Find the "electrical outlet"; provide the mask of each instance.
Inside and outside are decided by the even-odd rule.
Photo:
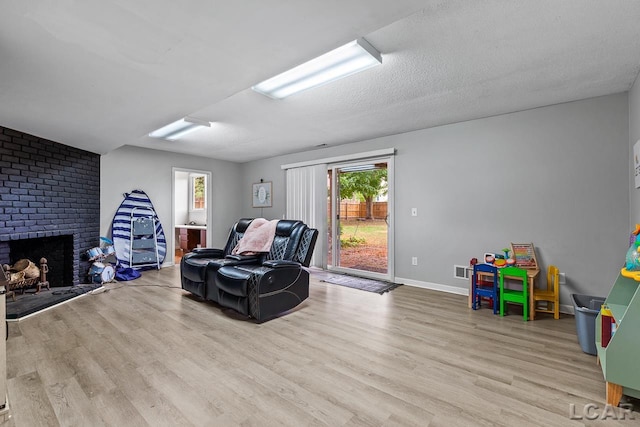
[[[418,215],[417,210],[417,208],[411,208],[411,214],[412,216],[416,216]]]
[[[412,257],[412,265],[416,266],[417,264],[418,266],[418,261],[417,257]]]
[[[559,273],[559,284],[566,284],[566,277],[565,273]]]

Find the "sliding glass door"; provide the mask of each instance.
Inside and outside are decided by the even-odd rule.
[[[368,277],[391,280],[393,275],[392,250],[392,201],[392,158],[329,165],[327,178],[329,199],[328,208],[328,269]]]

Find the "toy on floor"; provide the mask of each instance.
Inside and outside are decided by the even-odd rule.
[[[89,249],[86,253],[90,261],[94,261],[93,262],[88,272],[88,278],[92,283],[101,284],[107,283],[113,281],[115,277],[115,267],[108,261],[110,256],[115,256],[115,250],[113,245],[113,241],[105,237],[100,237],[101,246]]]

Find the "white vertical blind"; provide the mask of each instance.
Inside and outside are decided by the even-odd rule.
[[[326,267],[325,252],[327,229],[327,167],[325,163],[309,166],[286,169],[286,219],[295,219],[304,221],[309,227],[318,229],[319,234],[310,266]]]

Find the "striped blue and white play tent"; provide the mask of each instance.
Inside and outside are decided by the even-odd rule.
[[[134,190],[130,193],[124,193],[125,198],[116,211],[112,224],[112,238],[114,245],[118,266],[127,268],[130,267],[138,268],[130,265],[131,245],[131,233],[132,211],[133,213],[133,218],[147,217],[151,216],[155,219],[158,257],[159,261],[159,265],[161,265],[166,255],[166,238],[161,224],[151,201],[146,193],[141,190]],[[151,267],[142,267],[142,269]]]

